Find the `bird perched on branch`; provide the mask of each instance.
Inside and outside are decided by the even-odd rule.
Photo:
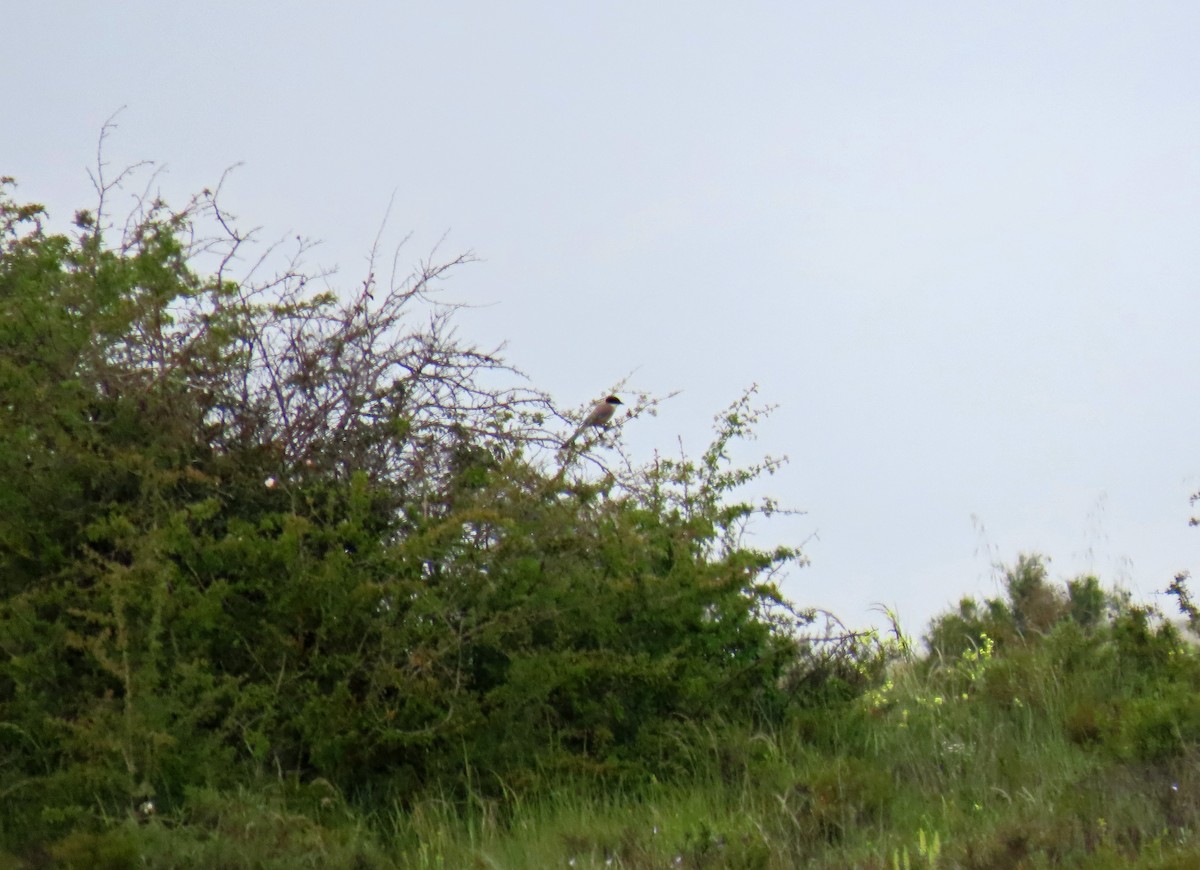
[[[615,395],[611,395],[593,406],[583,421],[571,436],[564,444],[564,448],[569,448],[587,427],[601,427],[607,424],[615,414],[617,407],[624,403]]]

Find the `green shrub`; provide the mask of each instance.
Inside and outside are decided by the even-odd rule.
[[[809,621],[783,601],[771,578],[799,552],[748,548],[740,533],[752,516],[776,507],[736,500],[733,491],[779,464],[731,468],[729,450],[759,419],[748,394],[717,417],[716,439],[705,454],[589,478],[577,452],[544,453],[559,437],[542,425],[551,403],[538,393],[496,385],[509,371],[496,357],[459,342],[448,324],[449,308],[421,309],[434,281],[462,258],[384,288],[370,280],[347,298],[311,290],[295,270],[263,284],[195,271],[199,252],[237,258],[244,237],[204,237],[204,224],[225,233],[229,222],[209,196],[178,212],[148,201],[116,241],[103,213],[77,215],[74,237],[48,233],[40,208],[15,204],[0,188],[0,391],[9,407],[0,421],[0,659],[2,842],[16,846],[54,839],[72,826],[120,817],[151,796],[164,814],[186,810],[199,788],[234,789],[270,775],[287,782],[329,781],[343,794],[387,795],[405,805],[430,792],[489,799],[569,774],[637,784],[680,774],[691,752],[680,723],[752,723],[784,717],[797,696],[786,680],[802,655],[797,629]],[[812,671],[806,693],[835,683],[833,671]],[[81,837],[61,846],[72,854],[111,842]]]

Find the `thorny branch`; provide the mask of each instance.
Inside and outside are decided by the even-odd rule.
[[[330,286],[332,272],[310,269],[305,262],[315,243],[301,238],[261,245],[258,229],[242,230],[220,197],[230,174],[226,171],[215,190],[205,190],[174,212],[153,191],[159,173],[152,173],[115,245],[126,256],[148,249],[166,234],[185,242],[179,258],[193,285],[170,300],[167,318],[160,309],[138,326],[138,339],[108,349],[147,378],[186,378],[189,389],[204,397],[204,425],[216,450],[261,443],[273,449],[287,474],[317,469],[340,475],[361,472],[399,487],[437,489],[453,472],[454,451],[465,443],[481,446],[496,456],[531,448],[553,449],[560,437],[546,425],[556,415],[547,396],[520,383],[525,376],[502,358],[503,347],[482,348],[460,337],[452,318],[459,305],[439,298],[440,286],[453,271],[475,260],[470,252],[437,260],[437,248],[408,275],[400,278],[401,242],[393,254],[387,284],[379,280],[383,225],[370,251],[366,277],[349,293]],[[111,120],[103,130],[94,178],[98,199],[97,217],[106,214],[106,202],[145,162],[108,179],[101,147],[113,126]],[[226,355],[219,379],[209,367],[189,365],[222,343]],[[88,224],[99,248],[108,227],[100,217]],[[191,270],[212,262],[211,277],[195,277]]]

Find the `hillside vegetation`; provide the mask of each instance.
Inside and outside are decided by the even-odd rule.
[[[18,202],[7,179],[0,194],[0,867],[916,867],[1200,867],[1200,660],[1172,624],[1087,577],[1056,584],[1032,556],[1008,569],[1004,595],[938,617],[919,650],[901,634],[856,633],[784,599],[773,581],[801,552],[748,546],[744,526],[778,506],[739,498],[739,489],[779,465],[731,466],[728,452],[760,419],[749,392],[717,415],[712,445],[701,455],[633,464],[622,455],[619,426],[559,449],[571,422],[495,353],[462,341],[436,284],[468,258],[424,264],[409,278],[368,277],[349,289],[304,269],[302,242],[292,258],[261,254],[208,190],[178,210],[146,197],[116,223],[107,211],[118,184],[99,180],[97,207],[77,213],[71,232],[51,232],[42,208]],[[643,396],[626,419],[654,410]]]

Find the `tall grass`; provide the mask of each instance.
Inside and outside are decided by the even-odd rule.
[[[119,867],[590,868],[964,868],[1085,867],[1194,868],[1200,864],[1200,660],[1168,622],[1126,603],[1101,620],[1072,618],[1069,606],[1034,629],[1003,618],[957,624],[965,640],[956,647],[935,629],[928,655],[899,654],[866,692],[803,708],[760,728],[681,725],[682,771],[677,780],[608,785],[582,777],[556,780],[537,790],[469,789],[465,795],[398,796],[379,792],[345,796],[326,783],[276,783],[228,794],[197,789],[174,814],[113,820],[99,829],[78,831],[40,854],[8,859],[11,866]],[[1014,600],[990,615],[1020,616]]]

